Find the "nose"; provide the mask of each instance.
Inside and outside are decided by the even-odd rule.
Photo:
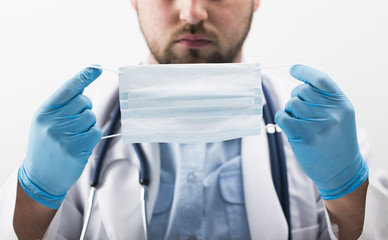
[[[202,21],[206,21],[208,18],[208,14],[204,1],[200,0],[181,0],[180,13],[180,20],[188,24],[197,24]]]

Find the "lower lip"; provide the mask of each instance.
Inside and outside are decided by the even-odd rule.
[[[202,48],[206,46],[211,43],[211,41],[205,40],[181,40],[177,42],[188,48]]]

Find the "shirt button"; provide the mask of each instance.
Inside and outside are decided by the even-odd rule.
[[[190,240],[196,240],[198,239],[194,236],[191,236],[187,239]]]
[[[197,178],[195,174],[196,173],[192,173],[188,174],[187,178],[188,182],[195,182]],[[191,239],[191,238],[192,237],[188,238]]]

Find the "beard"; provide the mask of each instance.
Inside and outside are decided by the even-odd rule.
[[[228,46],[223,50],[218,43],[219,35],[212,31],[205,29],[203,22],[199,22],[198,24],[187,24],[173,34],[169,39],[176,39],[180,36],[187,34],[197,34],[211,38],[213,41],[214,49],[210,52],[199,49],[189,48],[180,53],[174,52],[172,47],[177,43],[171,40],[166,47],[161,47],[157,40],[152,42],[144,30],[140,20],[140,26],[146,41],[151,53],[159,64],[173,64],[196,63],[229,63],[234,62],[241,50],[244,42],[249,32],[253,15],[253,10],[251,13],[243,24],[242,31],[239,31],[237,38],[232,42],[229,41]]]
[[[187,55],[180,57],[174,53],[171,48],[166,48],[162,54],[159,54],[151,48],[149,49],[159,64],[174,64],[197,63],[226,63],[233,62],[237,55],[240,50],[233,51],[227,54],[223,54],[219,51],[215,51],[205,56],[202,55],[200,50],[196,49],[187,49]],[[241,43],[239,50],[242,46]]]

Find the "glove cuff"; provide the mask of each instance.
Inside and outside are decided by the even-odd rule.
[[[324,190],[318,187],[318,188],[320,192],[320,196],[325,200],[332,200],[340,198],[349,193],[350,193],[354,191],[358,188],[367,180],[369,173],[368,165],[367,163],[359,152],[356,157],[354,161],[354,165],[358,163],[360,165],[358,170],[355,176],[349,181],[346,184],[339,188],[334,190]]]
[[[18,174],[18,180],[23,190],[35,201],[49,208],[54,209],[58,209],[64,199],[66,195],[66,193],[60,196],[55,196],[47,193],[33,183],[28,176],[28,175],[24,167],[24,163],[19,169]]]

